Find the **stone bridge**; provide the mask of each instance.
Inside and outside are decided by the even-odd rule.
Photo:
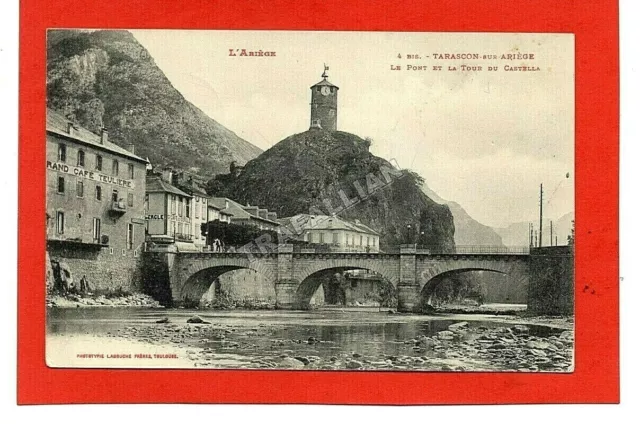
[[[485,253],[448,253],[434,254],[417,251],[415,247],[401,248],[398,253],[294,253],[292,245],[279,245],[277,253],[268,253],[257,256],[245,253],[180,252],[155,253],[163,256],[161,261],[165,262],[173,303],[178,304],[187,301],[198,301],[209,288],[216,278],[229,271],[240,269],[249,269],[261,274],[275,285],[276,307],[283,309],[306,309],[311,298],[322,282],[322,277],[345,270],[362,269],[376,272],[395,288],[398,299],[398,311],[412,311],[418,307],[423,296],[430,296],[438,276],[473,271],[488,271],[509,275],[512,281],[529,280],[529,252]]]

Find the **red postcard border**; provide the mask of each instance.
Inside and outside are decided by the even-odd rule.
[[[512,0],[498,3],[484,0],[451,0],[440,2],[397,0],[393,2],[318,0],[304,2],[273,0],[268,2],[199,0],[183,2],[113,0],[107,3],[94,0],[21,0],[20,16],[19,189],[18,301],[18,404],[123,403],[286,403],[345,404],[483,404],[520,403],[619,403],[619,332],[618,239],[619,82],[618,5],[616,0],[589,0],[562,2],[555,0]],[[550,32],[575,34],[576,50],[576,370],[573,374],[519,373],[464,373],[196,370],[103,370],[47,368],[44,358],[45,314],[44,300],[45,202],[45,151],[44,147],[46,50],[45,33],[47,28],[162,28],[401,31],[494,32]]]

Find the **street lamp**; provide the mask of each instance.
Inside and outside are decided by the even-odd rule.
[[[405,243],[410,244],[411,244],[411,228],[412,228],[411,224],[407,224],[407,242]]]

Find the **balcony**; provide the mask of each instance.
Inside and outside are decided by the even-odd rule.
[[[117,201],[113,201],[111,202],[111,206],[109,212],[115,215],[121,215],[125,213],[126,213],[127,209],[126,202],[123,200],[119,200]]]

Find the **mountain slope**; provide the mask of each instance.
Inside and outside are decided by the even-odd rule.
[[[353,134],[337,131],[312,130],[286,138],[248,163],[238,177],[231,174],[218,176],[209,182],[207,190],[212,195],[230,197],[242,203],[250,203],[277,212],[279,217],[288,217],[300,213],[333,214],[349,220],[357,219],[380,233],[382,247],[408,243],[416,243],[450,249],[454,246],[454,230],[453,219],[447,206],[437,204],[420,190],[421,178],[413,173],[396,169],[388,162],[371,154],[368,149],[370,143]]]
[[[167,165],[208,176],[226,171],[232,161],[243,164],[260,154],[261,150],[254,146],[206,115],[182,96],[171,84],[148,53],[128,31],[100,31],[52,30],[48,32],[47,83],[47,105],[94,132],[99,132],[102,126],[108,128],[110,140],[124,147],[133,143],[139,156],[148,157],[154,166]]]
[[[447,205],[451,211],[454,220],[455,228],[455,233],[454,237],[456,245],[461,246],[504,246],[501,237],[490,227],[482,224],[472,218],[460,204],[442,199],[425,184],[422,187],[423,192],[429,197],[438,203]]]

